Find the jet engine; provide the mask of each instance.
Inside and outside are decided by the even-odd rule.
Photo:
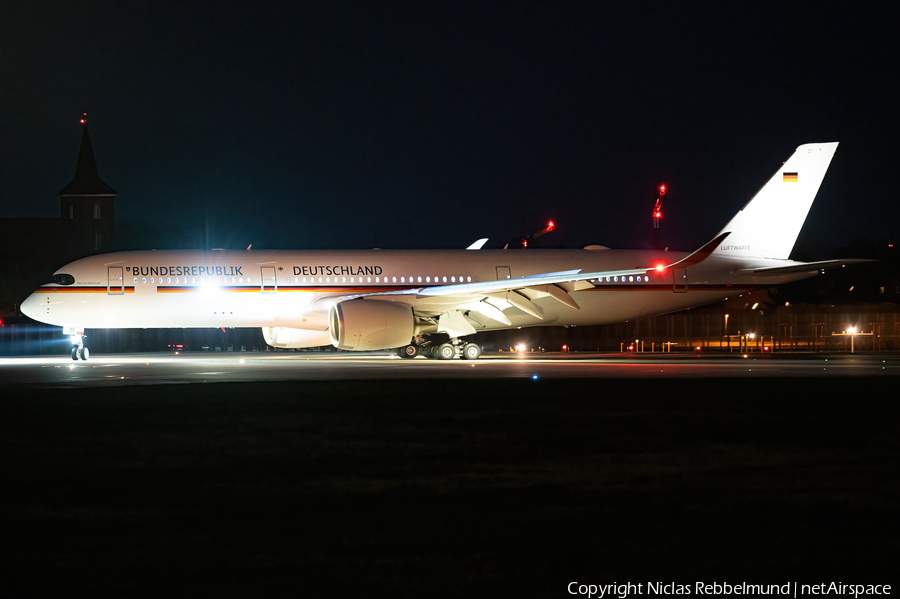
[[[263,327],[262,330],[265,342],[269,345],[278,348],[304,348],[325,346],[331,343],[331,339],[329,331],[319,331],[282,327]]]
[[[398,348],[409,344],[415,333],[415,318],[411,305],[387,301],[358,299],[336,303],[330,310],[329,319],[331,343],[340,349],[361,351]]]

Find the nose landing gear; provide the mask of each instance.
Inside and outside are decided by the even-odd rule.
[[[84,335],[73,337],[73,346],[71,350],[71,359],[77,361],[77,360],[88,361],[90,353],[88,347],[84,343]]]

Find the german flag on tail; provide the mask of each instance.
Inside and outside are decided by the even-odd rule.
[[[783,172],[783,182],[798,182],[798,172]]]

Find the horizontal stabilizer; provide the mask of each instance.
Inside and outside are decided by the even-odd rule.
[[[876,261],[868,259],[839,259],[805,263],[790,262],[792,263],[782,266],[773,266],[751,269],[745,269],[738,272],[746,274],[751,274],[759,276],[774,276],[788,274],[832,269],[842,267],[849,265]]]

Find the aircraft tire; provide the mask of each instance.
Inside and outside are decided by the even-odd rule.
[[[89,354],[90,354],[89,350],[86,346],[78,350],[78,358],[79,356],[82,361],[87,361],[89,358]]]
[[[415,345],[412,344],[402,347],[397,350],[398,355],[402,358],[409,359],[415,358],[419,353],[419,348]]]
[[[482,348],[478,344],[474,343],[468,343],[463,347],[462,354],[462,358],[469,360],[475,360],[479,358],[482,352]]]
[[[447,360],[455,358],[456,351],[452,344],[447,343],[443,343],[438,348],[438,355],[439,359]]]
[[[71,354],[71,359],[77,361],[79,358],[78,351],[78,347],[76,346],[72,347]]]

